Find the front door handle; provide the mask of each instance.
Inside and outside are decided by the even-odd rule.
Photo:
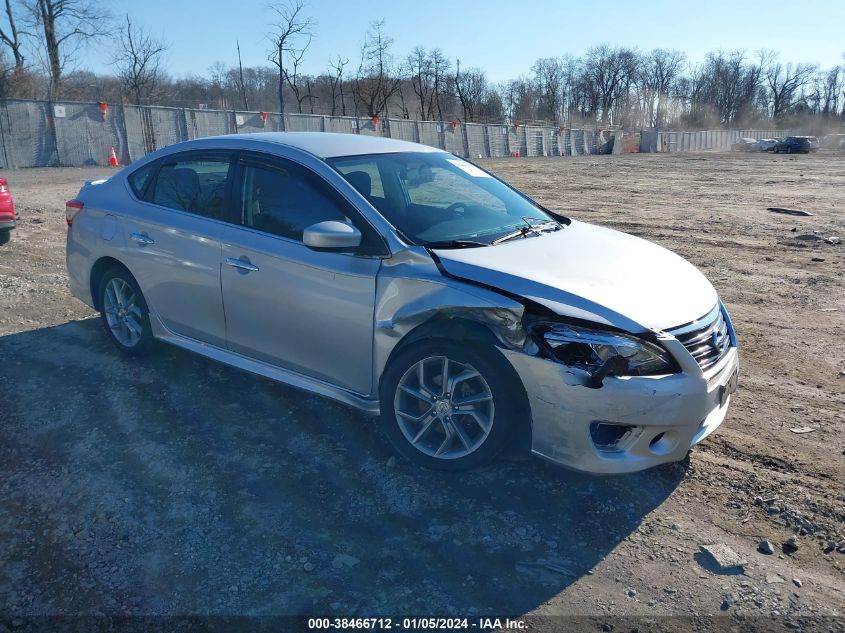
[[[145,246],[155,244],[155,240],[150,237],[144,233],[133,233],[129,236],[131,240],[137,242],[141,246]]]
[[[236,258],[230,258],[232,257],[226,259],[227,265],[234,267],[247,272],[255,272],[259,271],[259,267],[251,263],[247,260]]]

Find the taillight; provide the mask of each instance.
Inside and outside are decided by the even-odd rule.
[[[84,203],[78,200],[74,199],[66,202],[66,218],[67,226],[71,228],[75,215],[84,208]]]
[[[0,193],[6,193],[8,190],[7,182],[5,178],[0,178]]]

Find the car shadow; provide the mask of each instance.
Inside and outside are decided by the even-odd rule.
[[[128,613],[158,614],[481,615],[523,614],[541,605],[590,571],[670,495],[686,473],[684,465],[672,465],[628,476],[594,477],[572,473],[539,460],[498,462],[486,468],[460,473],[431,472],[395,460],[373,420],[345,407],[162,344],[151,357],[125,358],[107,341],[96,318],[0,337],[0,382],[14,387],[0,392],[0,559],[10,561],[0,579],[1,612],[25,614]]]

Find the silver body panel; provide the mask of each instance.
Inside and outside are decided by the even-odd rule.
[[[134,197],[123,172],[83,188],[78,197],[86,204],[68,232],[67,261],[71,290],[81,300],[94,307],[91,273],[98,261],[110,257],[129,269],[147,299],[155,337],[233,366],[378,414],[379,381],[397,345],[417,328],[435,318],[470,320],[492,333],[523,384],[529,399],[533,452],[565,466],[595,473],[630,472],[681,458],[723,421],[730,400],[720,395],[739,367],[732,325],[730,352],[714,367],[703,373],[690,352],[667,331],[703,318],[719,300],[714,289],[697,269],[673,253],[638,238],[576,221],[557,232],[482,248],[435,251],[407,244],[380,213],[321,158],[332,156],[401,151],[440,151],[410,143],[350,135],[310,134],[258,134],[201,139],[168,147],[133,164],[128,172],[169,154],[205,148],[254,151],[295,161],[311,170],[342,195],[383,238],[388,252],[379,258],[313,250],[300,242],[140,201]],[[656,334],[682,370],[664,377],[607,377],[601,389],[591,389],[563,364],[539,356],[521,325],[528,300],[557,314],[639,334]],[[598,452],[589,437],[590,424],[598,420],[638,426],[637,438],[612,455]],[[650,444],[658,432],[669,432],[678,441],[658,443],[658,452]]]

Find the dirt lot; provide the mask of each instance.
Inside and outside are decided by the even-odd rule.
[[[792,628],[833,630],[844,625],[845,591],[845,248],[816,238],[845,234],[845,153],[805,156],[697,154],[488,161],[486,165],[552,208],[656,241],[690,259],[710,277],[732,313],[741,344],[742,378],[728,421],[684,463],[627,477],[595,478],[574,474],[543,463],[506,461],[461,476],[424,472],[394,461],[371,421],[343,407],[164,346],[151,358],[130,361],[115,354],[89,310],[68,295],[65,278],[63,202],[102,170],[60,169],[7,172],[22,220],[9,245],[0,248],[0,600],[0,631],[27,623],[14,618],[43,614],[228,614],[586,616],[585,630],[625,630],[613,616],[640,616],[638,630],[685,629],[691,622],[659,616],[685,616],[705,631],[745,617],[743,630],[784,624]],[[717,574],[698,546],[725,543],[746,560],[745,574]],[[813,210],[813,217],[794,217],[767,212],[769,205]],[[572,627],[574,621],[536,618],[538,629]],[[763,538],[774,544],[774,555],[756,551]],[[798,550],[788,554],[781,545],[796,535]]]

